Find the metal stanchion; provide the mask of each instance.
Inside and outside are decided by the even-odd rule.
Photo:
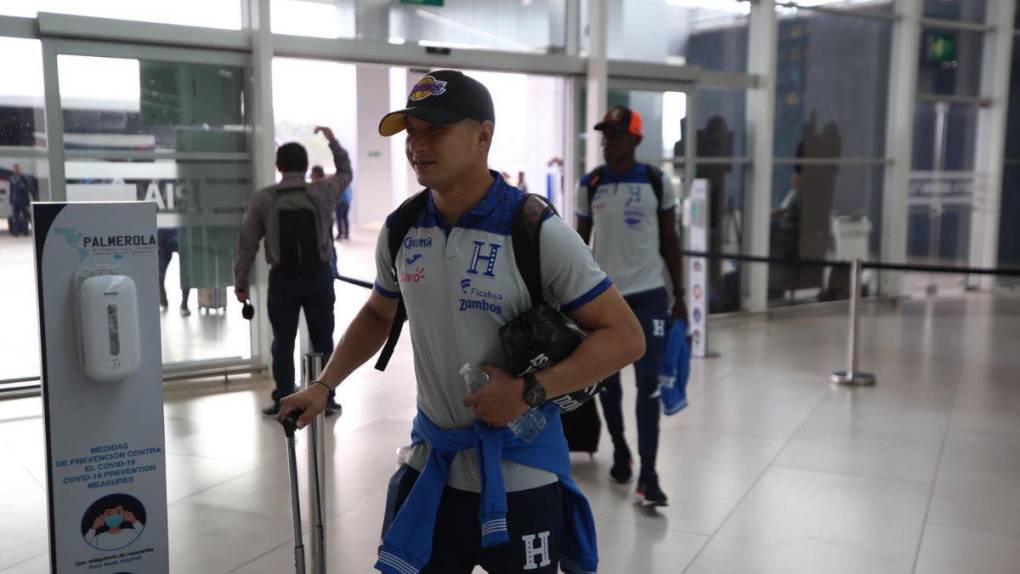
[[[311,573],[316,574],[326,574],[325,519],[321,508],[325,495],[325,420],[324,413],[320,413],[309,425],[308,434],[309,439],[308,452],[308,474],[311,514],[313,529],[311,543]],[[311,384],[318,379],[323,369],[325,358],[323,354],[309,353],[303,357],[306,386]]]
[[[847,355],[847,370],[834,372],[831,376],[832,383],[851,385],[875,385],[876,377],[872,374],[864,372],[858,370],[858,326],[859,322],[858,313],[858,305],[860,293],[860,283],[861,263],[859,259],[854,259],[851,266],[850,277],[849,324]]]

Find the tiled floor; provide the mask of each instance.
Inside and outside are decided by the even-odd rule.
[[[632,507],[629,488],[608,484],[608,439],[594,459],[575,454],[574,474],[591,500],[598,520],[602,573],[949,573],[1016,574],[1020,564],[1020,293],[1003,290],[923,300],[866,304],[862,324],[862,363],[880,377],[876,388],[832,388],[826,377],[844,357],[845,307],[810,307],[765,316],[724,318],[713,323],[713,344],[723,356],[694,364],[688,410],[664,420],[659,470],[672,505],[655,512]],[[225,386],[219,382],[178,382],[165,385],[172,572],[208,572],[281,573],[291,571],[292,545],[284,442],[276,423],[256,414],[270,386],[267,380],[240,378]],[[344,417],[329,422],[327,510],[330,572],[370,573],[378,537],[386,480],[395,468],[394,450],[406,442],[415,401],[406,337],[386,374],[364,367],[341,389]],[[39,399],[0,401],[0,573],[47,572],[42,420]],[[345,286],[339,290],[339,316],[349,318],[366,292]],[[632,404],[632,383],[625,399]]]

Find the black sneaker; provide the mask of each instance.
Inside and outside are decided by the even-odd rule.
[[[629,483],[632,479],[633,472],[632,470],[633,462],[629,451],[617,450],[614,453],[614,462],[610,470],[610,478],[615,482],[623,484]]]
[[[643,478],[639,481],[635,495],[636,502],[646,507],[663,507],[668,506],[668,502],[667,497],[660,487],[657,475],[652,477]]]
[[[328,399],[326,407],[324,412],[326,417],[330,417],[336,415],[342,414],[342,406],[338,404],[332,397]]]
[[[191,312],[187,304],[182,303],[180,307],[180,312],[181,316],[186,317],[190,316]]]
[[[274,401],[272,405],[262,410],[262,414],[267,415],[265,416],[275,417],[279,414],[280,410],[280,405],[279,401]]]

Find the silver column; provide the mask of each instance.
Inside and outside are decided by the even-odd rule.
[[[316,574],[326,574],[325,519],[322,510],[322,504],[325,497],[325,442],[325,414],[321,413],[309,424],[308,467],[308,474],[311,517],[313,530],[311,534],[311,573]],[[305,385],[309,386],[318,380],[324,367],[325,355],[316,353],[308,353],[303,356],[303,366]]]
[[[860,286],[861,263],[859,259],[854,259],[851,266],[850,281],[849,319],[847,353],[847,370],[834,372],[831,376],[832,383],[851,385],[875,385],[876,377],[872,374],[864,372],[858,370],[859,355],[858,344],[858,328],[859,324],[858,309]]]

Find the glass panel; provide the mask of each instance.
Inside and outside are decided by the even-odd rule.
[[[695,123],[698,129],[697,138],[697,157],[747,157],[746,136],[746,91],[738,89],[709,89],[699,89]]]
[[[1020,227],[1014,223],[1020,220],[1020,42],[1014,42],[1007,119],[1005,162],[1002,189],[999,232],[999,265],[1020,267]],[[1020,21],[1020,11],[1018,11],[1018,21]]]
[[[236,67],[158,62],[129,59],[95,58],[62,55],[58,57],[61,96],[64,107],[67,201],[155,201],[158,206],[158,234],[162,303],[173,310],[161,314],[164,363],[172,363],[211,359],[250,357],[250,327],[230,293],[234,255],[241,219],[252,189],[251,166],[247,156],[248,127],[244,109],[244,87],[248,70]],[[237,159],[223,159],[224,153],[237,155]],[[155,157],[156,152],[170,155],[169,159]],[[99,152],[98,157],[84,155],[85,151]],[[109,78],[103,82],[94,82],[95,77]],[[190,316],[196,306],[200,314]]]
[[[921,37],[920,55],[918,79],[918,92],[924,94],[976,96],[980,95],[980,81],[984,36],[983,32],[924,28]]]
[[[986,0],[924,0],[923,5],[923,17],[972,22],[985,22]]]
[[[278,143],[297,142],[305,147],[309,156],[309,166],[321,165],[327,173],[334,173],[332,158],[325,138],[314,133],[314,127],[321,125],[330,126],[338,139],[353,157],[357,157],[357,98],[358,94],[357,71],[355,64],[342,64],[334,62],[280,58],[273,58],[273,95],[275,130],[275,137]],[[307,90],[309,79],[314,79],[317,89]]]
[[[300,36],[331,38],[355,38],[355,15],[354,0],[317,1],[313,0],[271,0],[271,20],[273,33]]]
[[[682,155],[683,145],[683,134],[687,121],[687,95],[683,92],[663,92],[616,90],[609,90],[608,95],[608,107],[619,106],[629,107],[642,115],[644,136],[636,151],[639,161],[657,164],[664,159]]]
[[[2,308],[3,322],[9,327],[6,331],[8,336],[0,336],[3,348],[0,354],[5,360],[0,360],[0,380],[39,376],[40,371],[35,279],[34,274],[34,252],[31,234],[30,205],[32,201],[49,199],[48,164],[46,158],[13,158],[0,156],[0,297],[5,303]]]
[[[246,152],[248,132],[244,122],[246,72],[243,68],[217,65],[157,62],[126,59],[60,55],[58,59],[66,149],[197,152]]]
[[[774,153],[779,158],[808,157],[853,157],[882,158],[884,154],[887,107],[889,58],[892,26],[891,22],[844,15],[814,12],[801,9],[794,15],[780,19],[776,87],[776,109]],[[774,184],[781,189],[790,180],[785,176]]]
[[[747,68],[747,49],[750,3],[728,0],[610,0],[608,7],[608,55],[612,59],[699,66],[706,69],[735,72],[745,72]],[[582,21],[582,30],[587,29],[586,12]],[[662,25],[650,26],[651,21]]]
[[[481,49],[536,53],[559,53],[565,51],[565,0],[445,0],[440,7],[418,2],[360,2],[353,0],[272,0],[273,33],[334,38],[356,38],[402,44],[406,43],[455,49]]]
[[[695,178],[708,180],[710,205],[709,251],[738,254],[742,252],[744,227],[743,208],[746,183],[746,166],[742,164],[702,164],[695,165]],[[741,273],[743,266],[734,261],[724,260],[709,261],[709,313],[731,312],[741,310]]]
[[[40,42],[36,40],[0,38],[0,54],[4,55],[4,73],[0,75],[0,146],[33,147],[46,148],[45,119],[45,103],[42,58]]]
[[[39,12],[45,12],[149,22],[237,30],[241,29],[241,3],[237,0],[176,0],[169,2],[162,0],[109,0],[93,1],[71,0],[17,0],[6,2],[0,2],[0,14],[35,18]]]
[[[776,10],[782,14],[793,14],[800,10],[822,7],[829,9],[836,9],[850,13],[865,11],[870,13],[883,12],[891,13],[894,12],[894,6],[892,0],[797,0],[789,3],[797,5],[795,6],[777,6]]]
[[[973,174],[966,173],[956,174],[914,172],[911,177],[909,193],[908,246],[908,257],[915,261],[940,264],[965,265],[969,263],[972,218],[979,210],[978,204],[982,193],[979,182]]]
[[[786,185],[774,187],[772,193],[772,211],[770,225],[770,254],[774,257],[794,259],[877,259],[880,251],[880,235],[884,168],[880,166],[799,165],[775,165],[774,181],[785,181]],[[776,264],[769,267],[769,299],[780,300],[802,299],[823,300],[848,296],[848,276],[845,269],[830,270],[825,268]],[[863,281],[872,288],[873,275],[867,275]]]
[[[998,251],[1000,266],[1020,267],[1020,226],[1015,224],[1020,218],[1020,162],[1006,164],[1004,168],[1003,179]]]
[[[1006,141],[1005,154],[1007,158],[1020,159],[1020,41],[1014,41],[1013,46],[1010,80],[1010,87],[1008,99]]]
[[[916,101],[915,106],[912,169],[919,171],[970,171],[974,169],[978,113],[976,105],[944,102]]]

